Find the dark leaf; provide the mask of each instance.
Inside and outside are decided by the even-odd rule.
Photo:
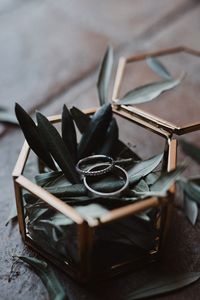
[[[41,186],[48,186],[46,185],[50,184],[55,181],[58,177],[62,176],[63,172],[61,171],[56,171],[54,172],[48,172],[39,174],[35,176],[35,180],[38,185]]]
[[[138,181],[143,177],[150,173],[158,166],[161,161],[163,157],[163,154],[159,154],[159,155],[154,156],[151,158],[150,159],[139,162],[132,167],[132,168],[128,170],[128,172],[130,184],[132,184]]]
[[[74,185],[69,185],[58,187],[59,186],[53,187],[54,186],[46,187],[45,186],[45,190],[46,190],[51,193],[55,195],[60,197],[67,196],[71,197],[74,196],[83,196],[87,195],[87,190],[84,184],[72,184]]]
[[[171,74],[169,72],[163,64],[155,57],[150,57],[146,59],[148,66],[158,75],[162,78],[167,80],[171,80],[172,78]]]
[[[77,140],[75,128],[73,120],[71,115],[69,111],[66,106],[66,105],[63,106],[62,119],[62,138],[71,155],[74,162],[75,164],[77,161]]]
[[[117,146],[119,132],[117,123],[115,119],[116,118],[112,118],[112,119],[109,126],[107,130],[107,132],[105,136],[105,140],[102,147],[99,148],[96,153],[98,154],[107,155],[111,156],[113,152],[113,148],[114,150]]]
[[[142,192],[144,193],[149,192],[149,187],[146,182],[145,180],[141,179],[136,185],[134,188],[134,191],[138,192]]]
[[[157,192],[164,195],[166,194],[168,190],[175,181],[185,169],[185,166],[180,166],[176,168],[176,169],[169,172],[167,172],[161,175],[155,183],[150,187],[151,192]]]
[[[47,166],[53,170],[57,170],[57,169],[51,156],[43,140],[40,135],[37,127],[34,122],[31,118],[23,109],[20,105],[16,103],[15,108],[15,110],[16,116],[19,122],[19,124],[30,147],[35,153]]]
[[[33,257],[18,256],[19,259],[30,265],[34,272],[38,275],[45,286],[49,294],[49,299],[54,300],[65,300],[69,299],[66,294],[62,284],[61,283],[57,277],[57,276],[53,268],[44,261]]]
[[[73,183],[77,183],[79,182],[79,178],[74,164],[70,153],[59,134],[55,127],[51,124],[47,118],[41,114],[42,113],[37,112],[36,117],[37,117],[38,127],[40,134],[43,138],[51,154],[65,175],[67,179],[68,179]]]
[[[51,193],[55,195],[60,197],[67,196],[71,197],[74,196],[78,197],[81,196],[85,196],[88,194],[88,190],[86,188],[84,184],[74,184],[72,185],[58,186],[54,187],[54,186],[45,187],[46,190]],[[97,182],[92,184],[92,187],[97,190],[99,191],[106,192],[110,192],[116,189],[118,189],[122,186],[122,182],[123,181],[114,179],[111,177],[106,177],[106,178],[102,180],[98,180]]]
[[[198,215],[198,208],[197,203],[191,200],[190,201],[186,195],[184,198],[184,211],[186,216],[193,226],[194,225],[195,225]]]
[[[189,142],[184,140],[180,140],[180,145],[184,153],[189,156],[193,159],[198,163],[200,164],[200,148],[192,143]]]
[[[180,84],[183,78],[181,76],[179,79],[173,80],[164,81],[156,82],[145,85],[138,87],[131,91],[126,94],[123,98],[116,101],[116,104],[123,105],[133,105],[147,102],[152,100],[156,98],[161,94],[164,92],[173,88]]]
[[[170,273],[166,273],[165,271],[159,272],[158,273],[155,269],[154,271],[151,275],[150,280],[143,285],[143,286],[139,288],[134,290],[134,292],[130,293],[129,294],[126,299],[128,300],[143,299],[171,292],[187,286],[196,281],[200,278],[200,272],[192,272]]]
[[[105,138],[106,132],[111,120],[112,116],[112,108],[110,104],[106,104],[96,111],[91,120],[87,129],[83,134],[79,144],[78,147],[78,155],[79,159],[87,156],[92,154],[94,151],[98,149],[99,145],[101,145]]]
[[[0,122],[2,123],[6,123],[14,125],[19,125],[19,123],[17,121],[16,117],[10,113],[6,111],[0,111]]]
[[[184,180],[185,181],[181,180],[180,179],[179,183],[181,187],[182,188],[184,193],[187,197],[190,200],[194,201],[198,204],[200,205],[200,184],[198,182],[199,179],[195,178],[196,179]]]
[[[70,110],[72,116],[76,124],[76,125],[80,132],[81,133],[83,134],[86,130],[89,124],[91,119],[90,116],[82,112],[82,111],[75,107],[72,107]]]
[[[150,173],[145,177],[145,180],[148,185],[152,185],[153,184],[158,180],[159,176],[157,173],[152,173],[154,172]]]
[[[99,97],[100,104],[101,106],[105,104],[108,100],[108,95],[111,78],[112,71],[113,65],[113,49],[110,47],[109,46],[105,54],[101,65],[98,79],[97,86]]]
[[[145,176],[158,166],[162,159],[163,155],[162,154],[153,157],[148,160],[140,162],[133,166],[128,172],[130,185],[132,185],[138,181],[143,177]],[[85,196],[87,195],[87,191],[86,187],[82,184],[77,184],[73,185],[69,185],[61,186],[52,187],[54,186],[45,187],[45,189],[51,193],[60,197],[64,197],[69,196],[69,197],[76,196]],[[121,180],[116,180],[116,178],[114,178],[106,176],[107,177],[92,184],[93,188],[99,191],[106,192],[110,192],[116,189],[119,189],[122,185],[122,184]]]

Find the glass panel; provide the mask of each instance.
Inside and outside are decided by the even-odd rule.
[[[183,52],[175,54],[157,57],[168,70],[175,79],[179,78],[181,74],[185,73],[186,75],[180,84],[180,85],[164,93],[153,101],[148,102],[136,105],[136,107],[143,109],[143,110],[152,114],[169,122],[171,122],[180,126],[199,121],[200,103],[195,95],[199,94],[200,88],[200,57],[194,56]],[[153,72],[148,66],[145,60],[143,61],[139,61],[127,64],[125,69],[120,96],[121,97],[129,91],[137,87],[154,82],[164,80]],[[191,99],[188,102],[187,99]],[[183,106],[183,100],[185,100]]]
[[[23,194],[25,213],[25,221],[27,233],[32,240],[44,251],[51,255],[59,261],[63,262],[64,261],[72,267],[79,264],[78,243],[77,224],[72,221],[72,220],[61,213],[52,208],[43,201],[29,192],[23,189]]]
[[[95,229],[93,249],[91,260],[92,269],[96,273],[101,273],[130,263],[135,264],[139,262],[142,263],[145,257],[151,259],[151,254],[156,252],[158,249],[160,230],[160,222],[157,221],[160,219],[159,209],[153,208],[138,215],[133,215],[100,227]]]

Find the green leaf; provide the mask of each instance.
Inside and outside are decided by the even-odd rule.
[[[30,147],[35,153],[47,166],[53,170],[57,170],[57,169],[51,156],[43,140],[44,139],[40,137],[39,131],[33,120],[31,118],[24,110],[20,105],[16,103],[15,108],[16,117],[17,117],[19,124]]]
[[[145,180],[141,179],[136,185],[134,188],[134,191],[138,192],[142,192],[146,193],[144,192],[149,192],[149,187],[146,182]]]
[[[44,140],[51,154],[63,172],[67,179],[68,179],[73,183],[77,183],[79,182],[79,178],[74,164],[70,153],[59,134],[55,127],[51,124],[47,118],[40,113],[38,112],[37,111],[36,118],[37,116],[38,128],[41,136]]]
[[[133,90],[128,92],[123,98],[115,102],[115,104],[120,105],[133,105],[147,102],[152,100],[156,98],[164,92],[173,88],[180,84],[183,78],[183,76],[175,80],[171,80],[165,81],[156,82],[145,85],[138,87]]]
[[[87,156],[92,154],[94,151],[98,149],[99,145],[101,145],[105,138],[106,132],[112,118],[112,108],[110,104],[106,104],[96,111],[91,120],[87,129],[83,134],[79,144],[78,147],[78,155],[79,159]]]
[[[5,111],[0,111],[0,122],[2,123],[6,123],[14,125],[19,125],[19,124],[15,116],[9,112]]]
[[[72,157],[74,163],[78,162],[77,161],[77,141],[76,132],[73,120],[71,115],[66,105],[63,106],[62,119],[62,138]]]
[[[113,51],[112,47],[108,47],[108,48],[104,56],[100,69],[97,85],[98,92],[100,104],[101,106],[105,104],[108,100],[108,95],[111,78],[113,65]]]
[[[135,289],[134,292],[128,294],[126,299],[129,300],[144,299],[148,297],[151,297],[167,293],[178,290],[179,289],[189,285],[196,281],[200,278],[200,272],[187,272],[175,273],[169,272],[171,273],[166,273],[165,271],[159,272],[155,269],[154,272],[152,272],[151,276],[148,282],[145,282],[143,286]]]
[[[150,187],[151,192],[159,192],[159,193],[164,195],[166,194],[168,190],[175,181],[185,169],[185,166],[180,166],[176,168],[176,169],[169,172],[166,172],[160,176],[156,182]]]
[[[60,197],[67,196],[71,197],[74,196],[83,196],[87,195],[87,190],[84,184],[72,184],[74,185],[69,185],[58,187],[60,186],[52,187],[54,186],[46,187],[45,186],[45,190],[46,190],[51,193],[55,195]]]
[[[190,200],[194,201],[198,204],[200,205],[200,184],[198,183],[199,179],[200,178],[193,178],[195,179],[185,180],[180,180],[179,183],[184,193]]]
[[[193,226],[194,225],[195,225],[198,215],[198,208],[197,203],[187,198],[189,197],[185,196],[184,199],[184,212],[186,216]]]
[[[52,187],[54,186],[45,187],[45,190],[59,197],[67,197],[65,196],[72,197],[76,197],[85,196],[88,194],[88,190],[86,188],[84,184],[75,184],[71,185],[61,186]],[[118,189],[122,186],[122,184],[121,180],[118,180],[110,178],[106,178],[106,179],[97,182],[92,185],[94,189],[104,192],[109,192],[113,190]]]
[[[91,119],[90,116],[82,112],[82,111],[75,107],[72,107],[70,110],[72,116],[76,124],[76,125],[80,132],[81,133],[83,134],[86,130],[89,124]]]
[[[153,173],[149,173],[145,178],[145,180],[148,185],[152,185],[153,184],[158,180],[159,176],[158,174],[151,172]]]
[[[200,164],[200,148],[192,143],[189,142],[184,140],[179,140],[181,148],[185,154],[189,156],[198,163]]]
[[[33,257],[19,256],[18,257],[19,259],[31,266],[31,267],[34,271],[40,278],[47,290],[49,294],[49,299],[52,300],[65,300],[69,299],[66,294],[62,284],[61,283],[58,278],[53,268],[44,261]]]
[[[96,153],[99,154],[111,156],[113,152],[113,150],[117,145],[119,132],[117,123],[115,118],[112,118],[112,119],[109,126],[107,130],[107,132],[105,136],[105,140],[102,146],[98,149]]]
[[[158,75],[162,78],[167,80],[171,80],[172,78],[171,74],[170,73],[162,63],[155,57],[148,57],[146,60],[147,63],[150,68]]]
[[[136,164],[128,171],[130,187],[132,185],[138,181],[143,177],[145,176],[157,167],[161,161],[163,157],[163,153],[159,155],[155,156],[145,161],[142,161]],[[73,184],[75,185],[55,186],[57,187],[50,186],[45,188],[47,191],[55,195],[60,197],[64,197],[68,196],[70,197],[77,196],[83,196],[87,195],[87,191],[86,187],[82,184]],[[100,191],[105,192],[109,192],[113,190],[118,189],[122,184],[121,180],[117,180],[114,178],[106,176],[106,178],[98,181],[99,182],[93,183],[93,188]]]
[[[132,184],[138,181],[143,177],[152,172],[160,163],[163,157],[163,154],[158,154],[160,155],[153,156],[152,158],[139,162],[136,164],[130,169],[128,171],[129,178],[130,184]]]
[[[45,186],[51,183],[61,176],[62,176],[63,172],[61,171],[55,171],[53,172],[48,172],[39,174],[35,176],[35,180],[38,185],[41,186]]]

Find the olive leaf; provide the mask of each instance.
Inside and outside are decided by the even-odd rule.
[[[52,182],[63,174],[63,172],[61,171],[53,171],[55,172],[51,172],[41,173],[35,176],[35,180],[38,185],[41,186],[46,186],[48,184]]]
[[[105,136],[105,140],[102,146],[97,150],[97,154],[107,155],[111,156],[113,152],[113,150],[117,145],[119,133],[118,126],[115,118],[112,118],[112,119],[108,128]]]
[[[159,176],[157,173],[153,172],[151,173],[149,173],[145,178],[145,180],[148,185],[152,185],[158,180]]]
[[[157,271],[154,267],[154,270],[150,275],[149,281],[144,283],[144,285],[140,287],[135,289],[134,291],[129,293],[126,298],[128,300],[144,299],[146,298],[155,296],[160,295],[174,291],[175,291],[191,284],[198,280],[200,277],[200,272],[183,272],[179,273],[162,271]]]
[[[200,148],[192,143],[184,140],[179,140],[181,148],[185,154],[189,156],[198,163],[200,164]]]
[[[53,170],[57,170],[57,169],[51,156],[42,137],[40,136],[38,128],[34,122],[31,118],[24,110],[20,105],[16,103],[15,108],[16,117],[17,117],[19,124],[30,147],[35,153],[47,166]]]
[[[68,179],[73,183],[77,183],[79,182],[79,178],[74,164],[70,153],[56,129],[45,116],[44,117],[41,113],[37,112],[36,117],[37,117],[38,127],[41,137],[43,137],[44,141],[45,141],[49,151],[67,178]]]
[[[191,200],[186,196],[184,198],[184,212],[186,216],[193,226],[194,225],[195,225],[198,215],[198,208],[197,203]]]
[[[175,169],[169,172],[166,172],[161,175],[158,179],[150,188],[151,192],[157,192],[161,194],[161,195],[165,195],[166,194],[168,190],[175,181],[185,169],[185,167],[186,166],[182,165],[180,166],[179,166]]]
[[[159,154],[147,160],[136,163],[133,167],[129,168],[128,173],[130,186],[134,185],[135,184],[153,170],[159,165],[163,157],[163,154]],[[60,197],[64,197],[69,196],[69,197],[76,196],[83,196],[87,195],[87,191],[86,187],[82,184],[79,184],[69,185],[68,184],[64,186],[58,186],[54,187],[54,186],[45,187],[46,190],[51,193],[55,195]],[[104,192],[109,192],[120,188],[122,183],[121,180],[116,180],[116,178],[113,179],[112,177],[108,176],[105,177],[107,178],[100,180],[97,181],[99,182],[93,183],[93,188],[96,190]]]
[[[108,95],[111,78],[112,71],[113,65],[113,51],[112,47],[108,47],[103,59],[100,69],[97,85],[98,92],[100,104],[100,106],[104,105],[108,100]]]
[[[75,107],[71,107],[70,111],[75,122],[80,132],[80,133],[84,133],[86,130],[91,120],[91,117],[88,115],[82,112],[82,111]],[[140,160],[140,157],[134,152],[125,144],[122,141],[118,140],[116,146],[112,151],[112,153],[113,157],[117,157],[128,158],[132,157],[136,160]],[[112,126],[115,127],[114,122],[115,121],[111,121],[110,126],[112,122]],[[107,134],[110,129],[108,127]],[[113,136],[112,139],[114,139]],[[116,131],[115,134],[116,136]],[[107,142],[107,137],[106,140]]]
[[[138,181],[143,177],[152,172],[160,163],[163,157],[163,154],[158,154],[160,155],[153,156],[152,158],[139,162],[133,166],[133,167],[128,170],[129,180],[130,184],[132,184]]]
[[[71,107],[70,111],[78,129],[79,129],[80,133],[84,133],[86,130],[91,120],[91,117],[88,115],[82,112],[82,111],[75,107]],[[125,144],[122,141],[118,140],[117,143],[116,148],[115,146],[112,152],[113,157],[117,157],[128,158],[132,157],[136,160],[140,160],[140,157],[134,152]],[[115,126],[114,124],[111,126]]]
[[[71,154],[74,163],[78,162],[77,161],[77,141],[76,132],[73,120],[71,115],[66,105],[63,106],[62,119],[62,138],[66,146]]]
[[[167,80],[171,80],[172,78],[171,74],[170,73],[166,68],[161,62],[160,60],[159,60],[155,57],[148,57],[146,60],[147,63],[150,68],[158,75],[162,78]]]
[[[68,185],[59,187],[60,186],[53,187],[55,186],[44,187],[47,191],[55,195],[60,197],[67,196],[71,197],[74,196],[83,196],[87,195],[87,191],[86,187],[82,184],[79,183],[79,184]]]
[[[83,134],[81,138],[80,142],[78,146],[78,155],[79,159],[86,156],[91,155],[94,151],[98,149],[99,145],[101,145],[104,140],[106,132],[111,120],[112,116],[112,108],[110,104],[106,104],[96,111],[91,120],[86,130]]]
[[[76,124],[76,125],[80,132],[81,133],[83,134],[86,130],[89,124],[91,119],[90,116],[82,112],[82,111],[75,107],[72,107],[70,110],[72,116]]]
[[[200,205],[200,189],[199,178],[192,178],[188,180],[182,180],[184,179],[179,180],[179,183],[184,193],[187,197],[190,200],[194,201],[198,204]]]
[[[144,193],[149,192],[149,187],[146,182],[145,180],[141,179],[136,185],[134,188],[134,191],[138,192],[142,192]]]
[[[5,111],[0,111],[0,122],[2,123],[6,123],[14,125],[19,125],[15,116],[9,112]]]
[[[29,265],[30,265],[33,270],[40,278],[47,290],[49,294],[49,299],[54,300],[65,300],[69,299],[66,293],[53,268],[43,260],[38,259],[34,257],[18,256],[17,255],[18,258]]]
[[[180,78],[157,82],[155,82],[145,85],[138,87],[133,90],[129,91],[124,97],[116,101],[115,104],[120,105],[133,105],[148,102],[156,98],[164,92],[169,90],[175,87],[180,84],[183,78],[183,74]]]

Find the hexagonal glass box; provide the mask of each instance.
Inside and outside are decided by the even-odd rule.
[[[174,187],[172,186],[167,197],[163,198],[153,197],[123,206],[117,205],[111,209],[106,203],[106,199],[104,199],[104,204],[100,210],[100,214],[96,215],[95,212],[98,204],[90,203],[86,207],[69,205],[36,183],[34,177],[39,171],[35,170],[37,165],[36,157],[31,158],[32,152],[25,141],[13,172],[13,177],[15,189],[19,226],[22,237],[25,243],[30,247],[56,265],[78,281],[83,282],[112,276],[154,260],[159,254],[164,241],[167,230],[171,208],[171,202],[174,192]],[[117,109],[113,105],[113,112],[121,121],[120,125],[125,128],[129,122],[129,128],[136,125],[146,131],[150,131],[152,135],[158,136],[162,139],[164,147],[164,157],[162,163],[162,169],[170,171],[176,167],[176,140],[171,139],[171,133],[135,116],[132,112],[126,111],[123,109]],[[153,217],[150,227],[146,225],[146,221],[138,222],[137,215],[150,210]],[[48,119],[57,126],[61,120],[61,116],[53,116]],[[60,234],[59,227],[61,221],[64,222],[64,233]],[[145,241],[145,248],[140,246],[141,238],[149,237]],[[48,216],[41,222],[38,216],[47,214],[48,207]],[[96,110],[91,109],[84,111],[88,114],[93,114]],[[134,230],[141,233],[140,238],[136,238]],[[39,220],[33,224],[31,221],[35,218]],[[57,226],[51,226],[53,221]],[[47,229],[44,232],[44,222]],[[38,211],[37,203],[41,209]],[[41,172],[42,168],[40,165],[39,169]]]

